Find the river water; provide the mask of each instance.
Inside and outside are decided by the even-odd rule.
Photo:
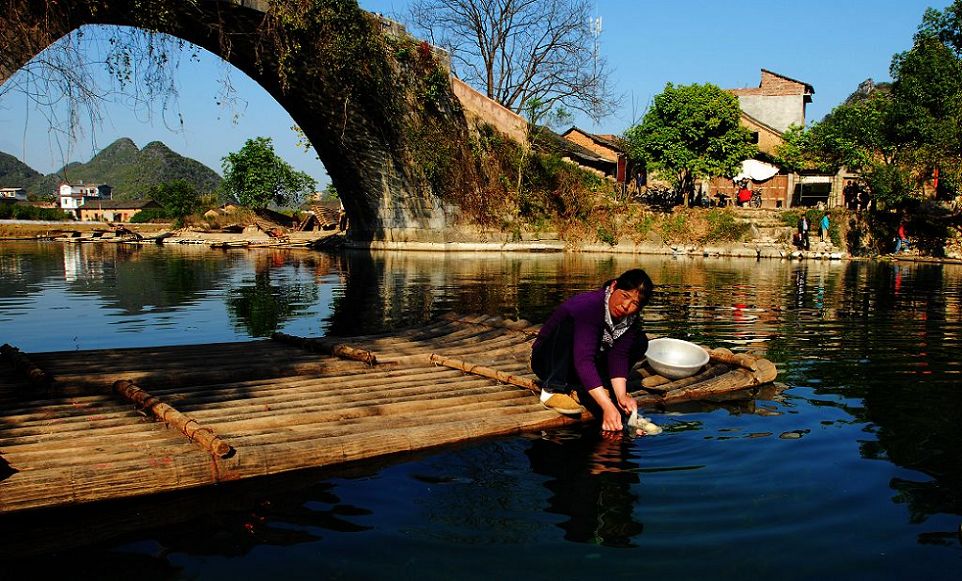
[[[962,363],[962,266],[937,264],[641,257],[615,255],[356,253],[332,255],[301,251],[212,251],[191,247],[0,243],[0,340],[30,352],[246,340],[279,331],[300,335],[347,334],[402,328],[447,312],[494,314],[542,322],[559,302],[633,266],[647,269],[658,289],[644,316],[649,332],[765,355],[777,365],[784,393],[752,404],[682,408],[650,415],[666,432],[647,438],[600,438],[595,427],[495,439],[331,472],[311,472],[235,487],[0,520],[0,525],[47,531],[52,546],[27,557],[3,556],[0,577],[45,574],[69,566],[72,578],[409,578],[428,579],[512,577],[547,578],[674,576],[681,578],[940,578],[957,576],[962,560]]]

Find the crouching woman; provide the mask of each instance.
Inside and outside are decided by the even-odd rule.
[[[622,429],[622,415],[637,411],[637,404],[627,392],[627,377],[632,365],[642,357],[647,349],[647,337],[642,329],[640,311],[648,302],[654,290],[650,277],[642,269],[631,269],[597,289],[573,296],[560,305],[543,325],[533,345],[531,361],[532,369],[541,381],[542,389],[541,401],[547,406],[563,413],[580,413],[580,406],[568,394],[575,390],[582,402],[596,404],[602,415],[602,431],[617,431]]]

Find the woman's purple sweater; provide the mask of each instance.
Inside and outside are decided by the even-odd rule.
[[[605,321],[605,287],[596,290],[581,293],[570,298],[560,305],[543,325],[535,342],[534,348],[549,336],[567,319],[573,323],[573,363],[578,376],[585,390],[604,385],[595,359],[602,355],[600,348]],[[627,377],[629,370],[629,354],[631,347],[638,339],[637,325],[633,325],[615,340],[612,347],[605,353],[609,377]]]

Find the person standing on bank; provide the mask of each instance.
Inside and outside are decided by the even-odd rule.
[[[896,244],[894,253],[897,254],[904,250],[908,250],[909,245],[909,241],[907,236],[905,219],[899,222],[897,233]]]
[[[642,269],[632,269],[605,283],[600,288],[573,296],[560,305],[543,325],[532,347],[531,367],[542,383],[541,401],[548,407],[562,413],[578,414],[582,411],[577,401],[568,395],[574,390],[582,401],[595,403],[602,413],[602,431],[619,431],[623,428],[622,415],[637,411],[637,403],[627,392],[627,379],[630,368],[646,353],[648,340],[641,327],[640,311],[649,301],[654,289],[650,277]]]
[[[820,241],[824,241],[829,239],[829,232],[830,222],[828,212],[825,212],[821,218],[820,227]]]
[[[803,213],[799,219],[797,224],[800,246],[799,244],[800,249],[808,250],[810,249],[809,238],[809,224],[806,215]]]

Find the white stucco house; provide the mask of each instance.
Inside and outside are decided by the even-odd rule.
[[[58,197],[60,208],[65,211],[72,211],[79,219],[79,209],[91,201],[112,200],[112,190],[111,186],[104,184],[85,184],[81,182],[74,184],[65,183],[60,184],[58,191]]]

